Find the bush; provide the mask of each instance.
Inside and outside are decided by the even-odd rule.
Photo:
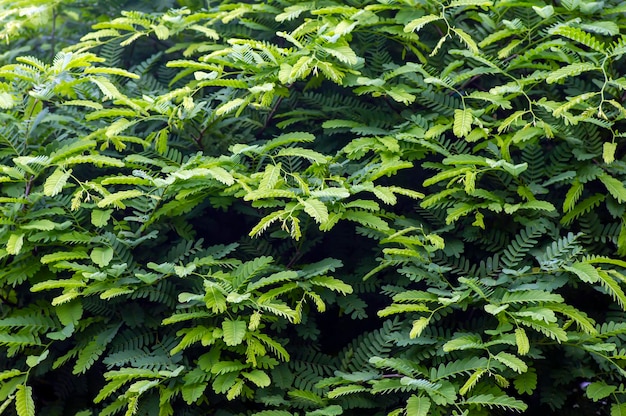
[[[147,1],[113,18],[98,14],[99,1],[82,14],[96,24],[89,33],[67,33],[62,51],[29,34],[48,21],[14,20],[25,14],[4,15],[22,29],[18,43],[34,53],[4,54],[14,61],[1,67],[0,234],[0,347],[4,356],[0,382],[1,409],[20,415],[252,415],[263,416],[367,414],[380,415],[603,414],[626,414],[624,400],[626,241],[626,167],[622,143],[626,7],[620,2],[561,1],[557,6],[536,2],[461,0],[434,2],[352,0],[344,2],[223,2],[205,7],[190,1],[166,11],[150,11]],[[68,2],[58,1],[38,13],[67,11]]]

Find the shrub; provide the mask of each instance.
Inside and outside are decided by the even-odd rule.
[[[0,160],[0,277],[0,345],[4,356],[0,382],[2,408],[20,415],[258,415],[477,415],[519,413],[620,415],[626,411],[623,386],[626,228],[626,170],[621,142],[624,114],[624,6],[619,2],[561,1],[557,6],[536,2],[460,0],[433,2],[352,0],[344,2],[224,2],[204,9],[192,2],[164,12],[133,10],[102,21],[51,59],[21,54],[0,69],[1,144]]]

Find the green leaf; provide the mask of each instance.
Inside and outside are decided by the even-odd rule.
[[[595,283],[600,281],[600,276],[597,269],[593,265],[586,263],[580,262],[576,262],[569,266],[563,266],[564,269],[573,273],[580,278],[583,282],[590,283]]]
[[[458,137],[465,137],[471,132],[472,128],[473,116],[470,110],[466,108],[464,109],[456,109],[454,112],[454,116],[453,133]]]
[[[470,35],[461,29],[459,28],[453,28],[452,30],[466,45],[471,52],[475,54],[478,54],[478,47],[475,42]]]
[[[530,345],[529,340],[525,331],[523,328],[517,328],[515,331],[515,339],[518,351],[518,354],[523,355],[527,354],[530,350]]]
[[[235,98],[221,105],[215,110],[215,114],[219,116],[221,116],[231,112],[238,108],[245,103],[245,100],[241,98]]]
[[[228,186],[234,185],[235,181],[234,177],[227,171],[221,167],[217,166],[208,168],[208,172],[213,178],[222,183]]]
[[[338,416],[344,414],[343,408],[338,405],[331,405],[314,411],[310,411],[305,414],[305,416]],[[273,415],[269,414],[266,416],[275,416]],[[253,416],[257,416],[260,414],[256,414]],[[283,416],[277,414],[276,416]]]
[[[575,219],[590,211],[601,204],[601,202],[605,200],[605,195],[598,193],[594,195],[585,199],[577,205],[569,212],[561,218],[560,222],[565,225],[568,225]]]
[[[44,191],[44,195],[52,197],[58,195],[66,184],[72,173],[72,169],[65,170],[59,167],[47,178],[45,182],[43,187]]]
[[[0,109],[2,109],[7,110],[12,108],[15,106],[16,102],[14,98],[10,93],[6,92],[0,92]]]
[[[281,177],[281,164],[280,162],[275,165],[269,163],[266,167],[259,185],[259,189],[266,189],[264,190],[274,189],[278,183]]]
[[[533,368],[529,368],[527,372],[521,374],[515,377],[513,383],[516,390],[519,394],[527,394],[531,395],[535,390],[537,386],[537,374]]]
[[[432,15],[426,15],[419,18],[413,20],[406,25],[403,30],[408,33],[409,32],[418,31],[427,24],[442,19],[442,17],[438,15],[430,14]]]
[[[501,352],[496,355],[492,357],[498,361],[510,368],[519,373],[525,373],[528,369],[526,363],[514,355],[506,352]]]
[[[430,319],[426,317],[422,317],[418,319],[413,321],[412,327],[409,336],[412,339],[419,337],[423,331],[428,325],[430,323]]]
[[[305,212],[319,224],[326,223],[329,217],[328,211],[326,205],[318,199],[312,197],[306,200],[298,199],[303,206]]]
[[[254,370],[250,372],[242,372],[241,375],[246,378],[259,387],[266,387],[271,384],[271,380],[269,376],[265,372],[261,370]]]
[[[336,58],[341,62],[351,65],[356,65],[358,61],[358,58],[354,51],[346,44],[345,45],[337,44],[326,44],[322,49]]]
[[[546,5],[548,6],[540,7],[536,6],[532,6],[532,8],[538,15],[544,19],[547,19],[551,17],[554,13],[554,7],[551,5]]]
[[[626,416],[626,403],[616,403],[611,406],[610,412],[610,416]]]
[[[350,197],[350,193],[346,188],[342,188],[330,187],[332,188],[327,188],[311,191],[311,197],[322,198],[344,199]]]
[[[109,265],[109,264],[113,258],[114,252],[111,247],[96,247],[91,251],[90,256],[91,260],[96,264],[101,267],[105,267]]]
[[[613,385],[608,385],[601,381],[597,381],[599,382],[594,382],[588,385],[585,391],[585,395],[590,399],[596,402],[611,395],[618,388]]]
[[[110,218],[113,211],[112,209],[104,210],[99,210],[95,209],[91,211],[91,223],[95,226],[99,228],[104,227],[108,222]]]
[[[15,234],[17,233],[12,233],[9,237],[6,247],[6,251],[8,254],[15,255],[19,254],[22,248],[24,240],[24,233]]]
[[[63,325],[77,325],[81,318],[83,313],[83,307],[81,301],[75,301],[73,302],[68,302],[58,306],[55,309],[56,314]]]
[[[327,397],[331,399],[347,395],[359,393],[369,390],[364,386],[356,384],[350,384],[348,385],[341,386],[332,390],[327,393]]]
[[[277,156],[285,156],[300,157],[308,160],[314,163],[321,164],[327,163],[331,158],[320,153],[310,149],[298,148],[296,147],[282,148],[277,154]]]
[[[283,210],[279,210],[271,213],[261,219],[252,229],[249,233],[249,237],[255,237],[261,234],[273,223],[280,219],[284,215],[287,213]]]
[[[121,191],[111,194],[105,196],[97,205],[100,209],[111,205],[115,205],[116,207],[124,209],[125,205],[121,201],[126,199],[130,199],[135,198],[144,194],[141,190],[126,190],[125,191]]]
[[[317,286],[321,286],[340,293],[344,295],[349,294],[353,292],[353,287],[339,279],[334,278],[329,276],[316,276],[309,279],[310,283]]]
[[[603,145],[603,151],[602,155],[603,161],[607,164],[608,164],[612,163],[615,159],[615,155],[617,147],[617,143],[613,142],[605,142]]]
[[[420,397],[413,395],[407,400],[406,413],[407,415],[416,416],[427,416],[431,405],[431,401],[426,397]]]
[[[563,203],[563,211],[566,213],[572,210],[576,204],[578,200],[582,194],[584,187],[584,185],[577,179],[571,182],[571,186],[567,193]]]
[[[525,403],[521,401],[505,395],[497,396],[490,394],[483,394],[475,396],[466,399],[462,404],[470,404],[489,407],[490,408],[497,407],[505,409],[515,410],[521,412],[525,412],[528,406]]]
[[[549,84],[554,83],[565,78],[574,76],[579,75],[584,72],[591,71],[599,69],[597,65],[591,62],[584,62],[580,63],[576,63],[564,66],[552,72],[547,76],[546,81]]]
[[[351,210],[347,211],[343,214],[343,218],[348,220],[357,222],[367,227],[379,230],[388,230],[389,228],[388,224],[382,219],[378,216],[374,214],[368,212],[360,211],[355,211]]]
[[[446,342],[442,347],[444,352],[448,352],[452,351],[470,349],[479,349],[483,348],[483,343],[479,336],[475,335],[467,335],[458,337]]]
[[[430,308],[422,304],[395,304],[395,303],[382,309],[377,312],[377,316],[384,317],[394,314],[402,313],[421,312],[430,312]]]
[[[234,346],[238,345],[242,343],[247,331],[247,324],[243,321],[226,319],[222,323],[223,335],[223,339],[227,346]]]
[[[27,357],[26,359],[26,363],[28,366],[32,368],[36,366],[45,360],[48,356],[50,351],[49,350],[45,350],[41,355],[34,356],[32,355]]]
[[[37,220],[31,221],[25,224],[20,225],[20,228],[24,230],[33,230],[50,231],[56,229],[60,225],[52,221],[46,219]]]
[[[598,175],[598,178],[605,186],[611,195],[621,203],[626,202],[626,189],[622,182],[606,174]]]
[[[34,403],[32,387],[21,384],[17,386],[15,397],[16,408],[18,416],[35,416],[35,403]]]
[[[448,7],[466,7],[470,6],[481,7],[488,7],[493,5],[493,1],[489,0],[453,0],[449,3]]]
[[[200,383],[186,384],[181,388],[182,397],[184,401],[189,405],[191,405],[197,401],[204,393],[209,382],[198,382]]]

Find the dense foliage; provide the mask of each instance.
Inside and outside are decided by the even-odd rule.
[[[34,415],[255,415],[259,416],[388,415],[597,414],[626,415],[626,293],[626,157],[623,145],[626,89],[626,6],[616,1],[564,0],[560,2],[455,0],[445,1],[386,0],[234,2],[168,1],[0,1],[1,40],[8,42],[0,56],[0,347],[0,414]]]

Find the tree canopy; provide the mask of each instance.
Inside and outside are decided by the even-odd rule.
[[[618,1],[564,0],[560,2],[456,0],[182,1],[0,0],[0,251],[0,412],[19,416],[196,415],[236,416],[434,415],[580,414],[625,415],[626,305],[626,170],[624,138],[626,85],[626,5]]]

